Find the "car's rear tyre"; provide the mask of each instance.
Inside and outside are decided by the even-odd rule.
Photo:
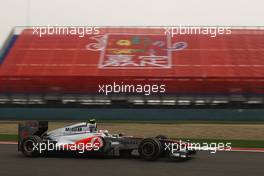
[[[42,142],[41,138],[38,136],[34,135],[24,139],[22,143],[22,152],[25,156],[30,157],[38,157],[43,155],[44,154],[43,150],[41,153],[39,149],[40,149],[40,145]]]
[[[162,146],[158,139],[154,138],[147,138],[143,140],[142,141],[139,146],[138,150],[140,157],[141,157],[146,160],[152,161],[157,159],[160,155],[162,150]]]

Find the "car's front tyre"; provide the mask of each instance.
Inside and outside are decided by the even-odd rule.
[[[146,160],[151,161],[156,160],[160,155],[162,151],[162,146],[158,139],[154,138],[147,138],[143,140],[142,141],[139,146],[138,150],[140,157],[141,157]]]

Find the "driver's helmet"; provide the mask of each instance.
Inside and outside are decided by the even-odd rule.
[[[89,128],[90,132],[94,132],[98,130],[97,129],[96,119],[90,119],[87,124],[87,125]]]
[[[89,122],[91,124],[96,124],[96,119],[90,119]]]

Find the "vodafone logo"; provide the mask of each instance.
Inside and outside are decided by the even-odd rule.
[[[103,147],[104,143],[101,137],[95,136],[97,137],[93,137],[90,142],[92,146],[96,147],[94,148],[99,148],[99,149]]]

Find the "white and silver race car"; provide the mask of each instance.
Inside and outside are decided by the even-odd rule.
[[[197,152],[194,150],[190,150],[187,143],[180,143],[179,141],[168,139],[165,135],[160,135],[154,138],[141,138],[119,134],[111,134],[106,130],[98,130],[95,119],[84,122],[73,124],[47,132],[48,130],[48,121],[26,121],[19,124],[19,133],[18,150],[28,157],[33,157],[44,156],[50,152],[70,152],[76,154],[77,156],[87,154],[85,155],[94,154],[112,156],[131,156],[135,155],[147,160],[155,160],[161,157],[165,157],[181,159],[185,159],[189,158]],[[185,148],[180,146],[185,145]],[[174,148],[176,144],[177,148]]]

